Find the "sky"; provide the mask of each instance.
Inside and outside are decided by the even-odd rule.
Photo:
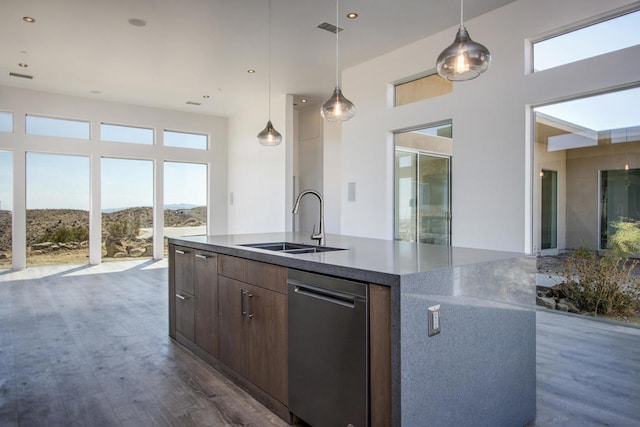
[[[27,209],[44,209],[59,208],[89,210],[90,178],[89,157],[32,153],[27,153]],[[103,158],[101,165],[101,199],[102,210],[153,205],[153,162],[148,160],[135,160]],[[164,197],[165,205],[184,204],[200,206],[206,206],[207,194],[207,166],[203,164],[195,164],[172,162],[164,162]],[[0,210],[12,210],[12,153],[0,150]]]

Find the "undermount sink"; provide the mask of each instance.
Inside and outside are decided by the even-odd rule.
[[[315,253],[345,250],[345,249],[299,243],[283,242],[271,242],[267,243],[255,243],[238,245],[254,248],[291,254],[296,254]]]

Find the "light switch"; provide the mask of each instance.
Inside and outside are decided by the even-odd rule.
[[[428,307],[428,336],[433,336],[439,334],[441,330],[440,308],[440,304]]]
[[[354,182],[350,182],[348,183],[347,200],[350,201],[355,201],[356,199],[356,183]]]

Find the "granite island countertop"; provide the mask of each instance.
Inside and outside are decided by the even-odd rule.
[[[399,285],[402,276],[412,275],[463,266],[517,258],[525,255],[520,253],[415,243],[398,241],[327,234],[324,246],[344,249],[335,251],[299,254],[291,254],[244,246],[248,244],[276,242],[289,242],[317,245],[309,237],[309,233],[277,232],[249,234],[194,236],[175,238],[169,238],[169,243],[189,246],[195,248],[282,266],[389,286]]]

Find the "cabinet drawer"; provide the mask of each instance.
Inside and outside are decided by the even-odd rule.
[[[285,267],[278,266],[231,256],[223,255],[219,256],[218,274],[250,284],[284,294],[287,294],[286,271]]]
[[[194,307],[195,303],[193,295],[183,291],[176,290],[174,298],[175,303],[176,321],[175,319],[176,327],[176,331],[191,341],[194,341],[195,337],[195,326]]]

